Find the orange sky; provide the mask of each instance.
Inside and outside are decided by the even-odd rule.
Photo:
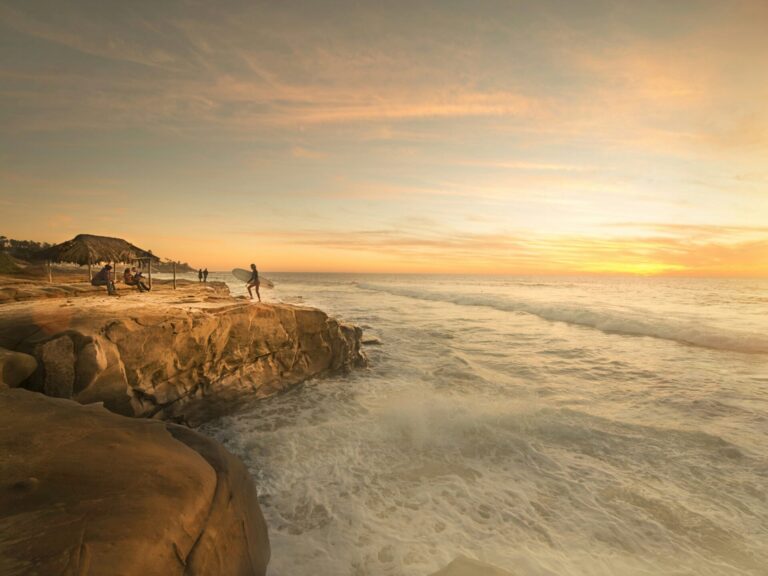
[[[514,2],[261,3],[234,1],[218,6],[195,2],[36,2],[0,0],[0,235],[58,242],[82,232],[121,236],[160,255],[216,270],[257,262],[262,270],[487,273],[603,273],[768,276],[768,65],[768,3],[760,0],[620,1],[607,0]]]

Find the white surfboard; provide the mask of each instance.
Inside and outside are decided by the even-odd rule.
[[[249,270],[237,268],[232,270],[232,275],[237,279],[247,283],[250,280],[252,272]],[[266,288],[274,288],[274,283],[270,280],[260,275],[259,277],[260,285]]]

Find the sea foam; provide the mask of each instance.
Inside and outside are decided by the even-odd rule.
[[[727,351],[760,354],[768,354],[768,337],[759,333],[725,329],[700,322],[667,318],[648,312],[614,309],[600,309],[566,303],[545,303],[497,295],[475,294],[449,294],[442,292],[389,286],[370,283],[362,283],[357,286],[361,289],[421,300],[443,302],[464,306],[483,306],[506,312],[528,313],[549,321],[560,322],[593,328],[606,333],[658,338],[695,346]]]

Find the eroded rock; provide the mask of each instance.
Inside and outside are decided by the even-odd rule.
[[[437,572],[430,576],[516,576],[512,573],[485,563],[462,556],[460,556],[455,559],[447,566]]]
[[[37,368],[37,361],[33,356],[0,348],[0,389],[4,387],[14,387],[18,386],[30,377],[34,373]]]
[[[175,424],[121,417],[97,406],[86,406],[20,389],[0,390],[0,534],[0,573],[10,576],[33,574],[210,575],[264,575],[269,557],[267,530],[256,499],[255,488],[243,464],[214,441]]]
[[[73,393],[75,380],[75,350],[73,341],[69,336],[63,335],[49,340],[39,345],[35,352],[42,368],[40,376],[42,380],[42,389],[46,395],[62,398],[71,398]]]
[[[56,301],[17,303],[0,307],[0,345],[34,356],[39,364],[27,387],[56,397],[71,398],[82,403],[102,402],[110,410],[125,415],[170,419],[195,425],[228,410],[243,399],[265,397],[285,389],[308,378],[365,364],[365,359],[360,349],[361,329],[339,323],[319,310],[284,304],[256,304],[225,298],[190,306],[185,291],[168,296],[140,295],[132,299],[80,298],[73,307],[60,307]]]

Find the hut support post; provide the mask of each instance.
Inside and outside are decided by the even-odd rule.
[[[92,272],[92,265],[90,261],[88,263],[88,275],[89,281],[92,281],[93,277]]]
[[[148,261],[148,278],[149,288],[152,289],[152,274],[151,265],[152,261],[150,258]]]
[[[50,282],[52,285],[52,263],[49,259],[47,262],[47,268],[49,284]]]
[[[176,262],[174,261],[172,265],[173,275],[173,289],[175,290],[177,286],[176,285]]]

